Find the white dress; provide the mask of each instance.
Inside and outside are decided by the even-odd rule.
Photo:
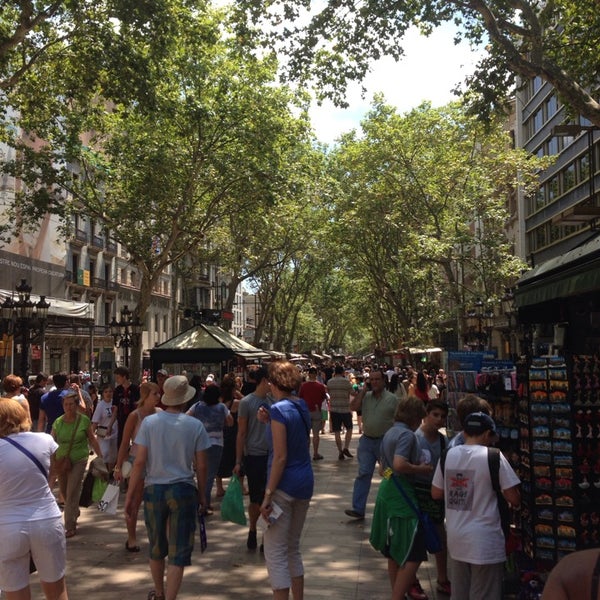
[[[112,403],[100,399],[98,402],[92,418],[92,423],[98,426],[96,433],[102,454],[104,462],[108,464],[112,464],[116,463],[117,455],[117,446],[118,432],[116,426],[116,421],[110,436],[103,435],[110,422],[112,413]]]

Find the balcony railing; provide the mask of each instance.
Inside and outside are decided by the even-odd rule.
[[[96,235],[92,235],[91,242],[90,246],[99,250],[103,250],[104,246],[104,238],[101,236]]]

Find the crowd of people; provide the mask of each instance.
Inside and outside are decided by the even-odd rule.
[[[250,367],[243,378],[231,372],[218,381],[213,373],[203,378],[157,372],[156,382],[133,383],[125,366],[114,370],[116,386],[84,386],[79,376],[56,373],[50,378],[40,373],[29,391],[15,374],[4,377],[0,409],[0,532],[19,541],[0,549],[0,588],[9,600],[29,599],[29,562],[34,561],[47,599],[66,600],[66,540],[76,535],[82,481],[92,452],[103,461],[117,483],[126,484],[125,517],[127,552],[139,552],[137,520],[143,502],[152,584],[149,600],[176,599],[186,565],[190,565],[197,523],[214,513],[213,499],[225,494],[223,480],[235,475],[247,484],[249,524],[246,548],[263,552],[274,599],[304,598],[304,567],[299,543],[314,489],[313,461],[357,459],[357,470],[345,515],[358,523],[365,518],[372,478],[381,476],[370,532],[370,544],[386,558],[392,600],[427,600],[418,578],[419,565],[427,559],[426,532],[422,514],[427,514],[442,543],[435,557],[438,593],[460,600],[501,600],[503,567],[506,557],[498,503],[487,454],[498,438],[490,404],[475,395],[464,396],[455,407],[463,430],[450,441],[446,436],[445,372],[370,366],[358,370],[339,364],[325,367],[309,366],[305,371],[285,360]],[[500,454],[498,477],[502,494],[514,509],[520,505],[519,480],[506,458]],[[323,457],[318,443],[326,428],[335,436],[338,457]],[[351,452],[355,412],[360,430],[356,453]],[[52,535],[39,534],[46,528]]]

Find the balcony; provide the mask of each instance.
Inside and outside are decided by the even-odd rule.
[[[105,254],[108,254],[116,256],[118,251],[117,243],[111,240],[106,240],[105,246],[104,250]]]
[[[92,287],[97,289],[104,290],[106,289],[107,285],[107,283],[105,279],[97,277],[93,277],[92,280]]]
[[[91,237],[90,249],[92,250],[101,251],[104,249],[104,238],[101,236],[93,234]]]
[[[80,246],[86,245],[88,242],[88,234],[85,230],[79,229],[75,229],[75,230],[70,240],[71,243]]]

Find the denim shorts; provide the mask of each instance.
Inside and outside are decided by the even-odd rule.
[[[185,483],[176,483],[172,484],[157,484],[144,487],[144,513],[150,548],[150,560],[161,560],[168,556],[169,564],[185,567],[191,565],[191,555],[194,544],[198,504],[198,492],[195,486]]]

